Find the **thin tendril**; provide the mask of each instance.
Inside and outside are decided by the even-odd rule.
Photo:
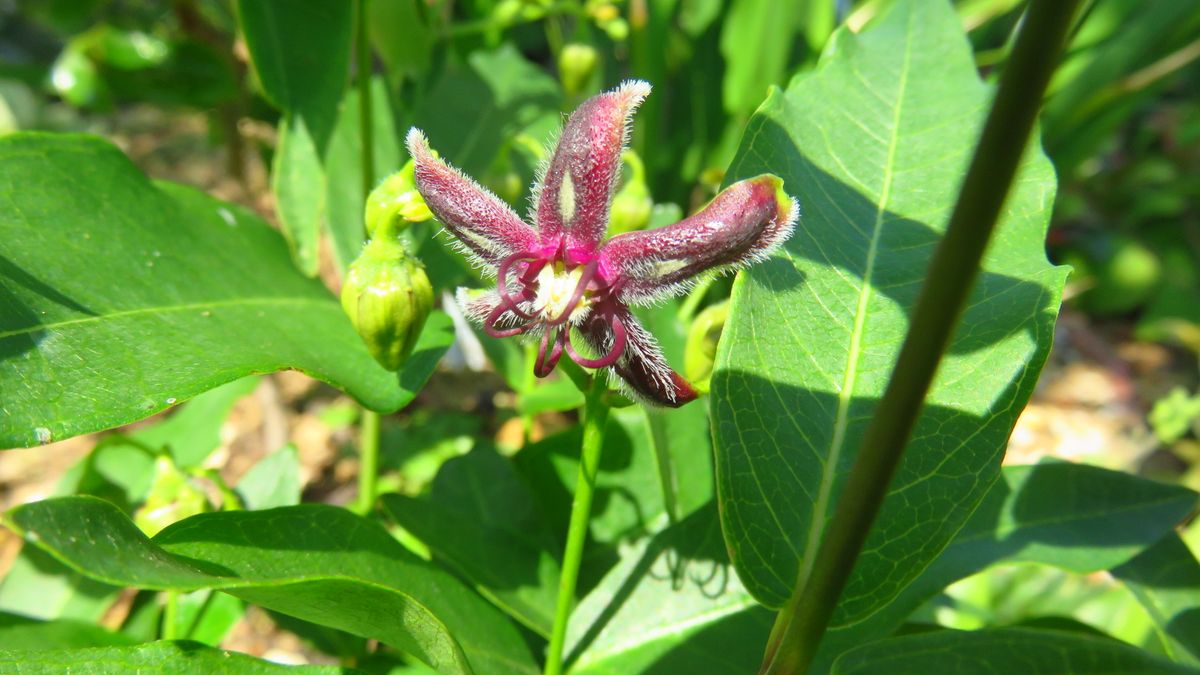
[[[516,300],[512,298],[508,286],[508,274],[514,264],[518,262],[527,260],[532,262],[539,260],[530,252],[521,252],[509,256],[500,263],[497,274],[498,278],[498,289],[502,302],[503,307],[523,319],[533,319],[532,315],[520,309]],[[523,291],[521,298],[525,299]]]
[[[565,348],[570,358],[583,367],[597,369],[613,365],[621,357],[627,342],[627,332],[618,315],[611,314],[611,326],[613,333],[613,343],[609,350],[604,356],[597,359],[591,359],[580,355],[574,348],[569,336],[565,342]],[[569,327],[563,329],[569,331]]]
[[[563,331],[548,327],[543,333],[540,344],[538,356],[534,366],[535,375],[540,378],[548,376],[553,370],[560,358],[564,350]],[[550,348],[551,333],[555,333],[553,339],[554,344]],[[548,348],[552,349],[548,357],[546,353]]]
[[[496,327],[496,324],[505,311],[511,310],[502,303],[494,308],[483,323],[484,331],[489,335],[496,338],[511,337],[528,331],[532,325],[532,322],[527,322],[514,327],[501,329]]]

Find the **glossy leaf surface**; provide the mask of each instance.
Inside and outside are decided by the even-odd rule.
[[[751,592],[768,606],[779,606],[812,562],[869,420],[890,376],[930,257],[942,234],[989,99],[956,16],[946,3],[901,1],[890,6],[860,33],[839,29],[815,71],[796,79],[786,92],[774,91],[750,121],[727,182],[770,171],[783,177],[785,191],[800,200],[801,218],[783,253],[743,274],[735,284],[729,319],[720,343],[711,391],[724,532],[739,573]],[[1040,152],[1032,151],[1020,171],[980,277],[881,512],[835,615],[835,623],[865,619],[895,597],[948,543],[997,476],[1008,436],[1049,349],[1065,272],[1048,264],[1042,246],[1056,182],[1050,165]]]
[[[1186,489],[1091,466],[1060,463],[1049,463],[1032,466],[1008,466],[960,532],[930,566],[892,602],[865,621],[833,623],[821,646],[813,672],[823,672],[840,652],[892,633],[915,609],[954,582],[1000,563],[1028,562],[1048,565],[1085,575],[1119,566],[1153,545],[1196,507],[1197,494]]]
[[[330,293],[317,282],[303,278],[291,265],[282,239],[253,214],[178,185],[150,183],[114,146],[83,136],[20,134],[0,139],[0,286],[0,387],[5,393],[0,428],[0,447],[28,446],[118,426],[144,417],[246,374],[294,368],[343,388],[371,408],[392,411],[410,401],[453,338],[447,316],[432,316],[410,365],[398,378],[375,363]]]
[[[117,508],[95,498],[70,497],[34,503],[13,509],[5,519],[8,525],[68,565],[96,579],[118,585],[177,590],[218,589],[267,608],[393,645],[446,673],[535,673],[532,657],[515,627],[499,612],[450,575],[413,556],[376,524],[339,508],[311,505],[252,512],[225,512],[195,516],[167,528],[150,541]]]
[[[1018,672],[1030,675],[1074,673],[1125,675],[1169,675],[1198,672],[1151,655],[1130,645],[1109,638],[1064,631],[1045,631],[1011,628],[963,632],[943,631],[893,638],[861,647],[843,656],[835,665],[834,675],[865,675],[877,673],[891,675],[923,675],[934,672],[968,673],[973,672]]]
[[[333,675],[350,671],[335,666],[289,666],[255,658],[246,654],[213,648],[196,642],[180,641],[164,641],[131,646],[29,651],[0,651],[0,667],[4,672],[22,675],[28,673],[69,672],[84,675],[98,675],[107,673],[156,672],[191,672],[215,675],[277,675],[291,673],[299,675]]]

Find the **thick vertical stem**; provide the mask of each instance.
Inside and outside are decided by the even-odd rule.
[[[162,615],[160,631],[161,639],[166,640],[173,640],[178,639],[178,611],[179,591],[173,590],[169,590],[165,592],[165,602]]]
[[[361,144],[360,165],[364,203],[374,186],[373,134],[371,92],[371,57],[366,14],[368,0],[358,0],[356,4],[356,28],[355,39],[357,82],[360,113],[359,119]],[[361,420],[359,445],[360,459],[357,512],[361,514],[368,514],[373,507],[377,492],[378,464],[380,440],[380,418],[378,413],[364,408]]]
[[[932,380],[978,272],[983,255],[1036,120],[1044,92],[1056,64],[1079,0],[1033,0],[1009,61],[944,236],[933,257],[903,345],[890,381],[871,421],[809,576],[798,580],[792,597],[777,617],[760,672],[775,675],[805,672],[813,659],[899,463]]]
[[[560,675],[563,670],[563,653],[569,617],[574,607],[577,581],[582,559],[583,548],[587,537],[590,514],[596,479],[601,457],[604,435],[609,409],[604,400],[606,389],[604,377],[594,376],[585,401],[581,455],[562,567],[554,622],[547,655],[545,675]]]

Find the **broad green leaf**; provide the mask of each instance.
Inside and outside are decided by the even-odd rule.
[[[898,0],[857,35],[844,27],[834,34],[816,70],[793,81],[786,93],[775,91],[751,119],[727,181],[769,172],[782,176],[785,190],[798,199],[803,217],[781,254],[741,275],[735,283],[712,384],[713,423],[724,532],[740,576],[757,599],[774,608],[786,601],[798,577],[809,570],[864,432],[892,371],[929,259],[943,231],[989,99],[956,16],[947,3]],[[892,600],[946,546],[997,477],[1006,441],[1049,350],[1065,272],[1048,264],[1042,246],[1055,186],[1051,164],[1034,148],[1022,166],[982,272],[917,424],[903,462],[834,617],[837,624],[864,619]]]
[[[365,239],[363,182],[361,162],[362,142],[360,131],[360,108],[358,88],[346,92],[340,107],[338,120],[331,139],[325,163],[328,225],[334,258],[340,269],[344,270],[362,251]],[[401,168],[399,140],[386,86],[382,78],[375,78],[371,81],[373,182],[378,183]],[[371,7],[382,6],[390,3],[367,3]]]
[[[258,510],[299,504],[301,499],[300,462],[296,446],[290,443],[284,447],[260,460],[242,477],[235,490],[247,509]]]
[[[383,495],[383,507],[395,522],[427,545],[437,558],[456,570],[483,594],[512,616],[539,634],[548,638],[553,621],[559,573],[559,567],[555,557],[560,547],[541,518],[532,495],[509,461],[491,449],[484,447],[448,461],[441,466],[428,497],[419,499],[396,494]]]
[[[204,514],[176,523],[149,540],[111,504],[89,497],[67,497],[25,505],[8,512],[5,523],[76,570],[108,583],[145,588],[182,590],[219,589],[253,604],[393,645],[447,673],[535,673],[533,660],[515,627],[501,613],[448,574],[413,556],[376,524],[335,507],[308,505],[254,512],[245,511]]]
[[[153,185],[118,150],[97,138],[17,133],[0,140],[0,287],[0,387],[5,393],[0,426],[0,447],[28,446],[118,426],[142,418],[229,381],[251,374],[293,367],[344,389],[368,407],[389,412],[406,404],[430,371],[427,357],[448,345],[448,322],[432,316],[411,365],[397,377],[375,363],[328,290],[294,271],[280,236],[249,212],[174,184]]]
[[[723,83],[723,101],[726,112],[743,116],[754,110],[767,94],[769,88],[784,81],[789,57],[792,51],[804,2],[778,2],[774,0],[733,0],[721,29],[720,50],[726,65]]]
[[[300,268],[311,277],[317,272],[317,243],[325,202],[323,162],[337,118],[337,109],[347,82],[353,19],[353,3],[342,0],[319,0],[297,3],[280,0],[240,0],[237,4],[238,19],[258,81],[266,98],[285,115],[280,126],[279,142],[272,171],[272,188],[276,197],[278,213]]]
[[[474,51],[468,57],[467,67],[450,70],[436,82],[416,110],[414,123],[426,131],[433,146],[445,158],[471,175],[486,182],[486,175],[504,142],[521,130],[548,116],[557,119],[560,95],[556,82],[539,67],[525,59],[515,47],[507,44],[492,51]]]
[[[299,675],[333,675],[352,671],[332,666],[289,666],[258,659],[246,654],[213,648],[196,642],[180,641],[161,641],[134,646],[32,651],[26,650],[0,651],[0,670],[17,675],[56,672],[68,672],[83,675],[98,675],[114,673],[204,673],[208,675],[274,675],[292,673]]]
[[[1123,565],[1112,570],[1113,575],[1130,589],[1150,615],[1172,660],[1200,667],[1200,564],[1176,532],[1170,532],[1156,544]]]
[[[278,144],[271,167],[271,188],[276,200],[276,210],[284,234],[299,269],[308,276],[315,276],[318,270],[320,226],[325,209],[325,183],[322,165],[322,154],[304,118],[285,115],[278,128]]]
[[[16,614],[33,619],[48,620],[63,619],[97,623],[117,599],[120,589],[94,580],[80,574],[34,546],[24,546],[0,582],[0,611]]]
[[[437,16],[435,12],[421,6],[421,0],[390,0],[386,2],[365,2],[368,13],[368,32],[372,46],[386,66],[387,70],[393,81],[426,75],[431,65],[432,53],[438,35],[434,27],[428,25],[429,21]]]
[[[612,545],[624,538],[637,537],[661,528],[666,514],[663,497],[644,414],[636,407],[612,411],[605,432],[604,445],[590,523],[591,534],[600,543]],[[524,447],[515,458],[515,465],[531,486],[542,513],[546,514],[554,531],[565,541],[565,533],[578,472],[578,459],[582,437],[580,427],[576,427]]]
[[[568,652],[575,661],[572,674],[655,673],[695,673],[740,675],[756,671],[773,621],[772,613],[760,607],[742,586],[729,563],[720,534],[714,502],[710,502],[674,526],[621,549],[621,560],[573,612],[568,637]]]
[[[1007,628],[978,631],[941,631],[893,638],[859,647],[840,658],[832,671],[837,675],[865,675],[873,673],[892,675],[923,675],[936,672],[963,673],[983,672],[998,673],[1021,673],[1025,675],[1076,673],[1127,675],[1166,675],[1198,672],[1151,655],[1132,646],[1109,638],[1064,631]]]
[[[134,431],[130,436],[151,449],[167,448],[175,462],[180,468],[193,468],[202,465],[209,455],[220,446],[220,431],[237,401],[253,392],[259,382],[258,377],[246,377],[220,386],[206,392],[183,404],[160,423]]]
[[[834,622],[823,641],[813,672],[822,672],[838,654],[857,645],[885,636],[898,628],[915,609],[953,583],[998,563],[1028,562],[1049,565],[1080,574],[1091,573],[1121,565],[1157,541],[1195,508],[1198,495],[1186,489],[1096,467],[1062,463],[1047,463],[1034,466],[1008,466],[955,539],[896,599],[864,622]]]
[[[114,633],[91,623],[78,620],[64,619],[45,621],[29,618],[18,614],[0,613],[0,652],[10,650],[50,650],[129,645],[135,642],[131,637],[118,633]]]

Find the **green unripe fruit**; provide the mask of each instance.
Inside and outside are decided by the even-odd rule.
[[[368,243],[360,257],[349,267],[341,295],[342,306],[372,355],[382,366],[393,371],[400,369],[411,353],[433,305],[433,291],[421,261],[407,253],[402,244],[393,239],[375,239]]]

